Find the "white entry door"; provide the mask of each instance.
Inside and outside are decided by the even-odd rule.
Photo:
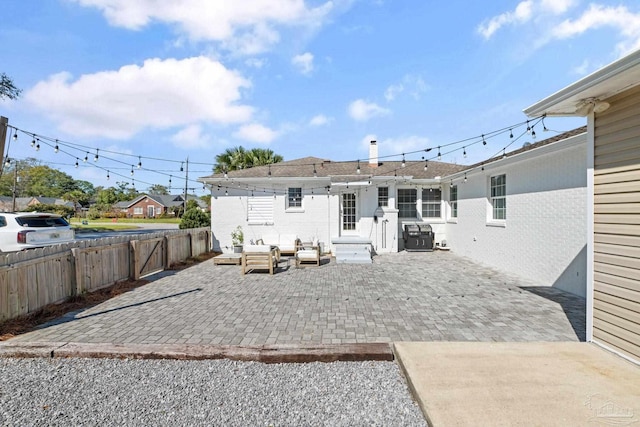
[[[355,192],[353,193],[343,193],[341,199],[341,227],[342,231],[346,234],[355,234],[357,230],[357,197]]]
[[[147,217],[152,218],[155,216],[155,207],[152,205],[151,205],[147,207],[148,212],[147,213]]]

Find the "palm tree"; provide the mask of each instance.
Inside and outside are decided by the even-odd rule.
[[[273,150],[269,149],[255,148],[246,153],[247,161],[252,166],[258,166],[267,165],[284,161],[283,160],[283,156],[275,154]]]
[[[214,170],[215,173],[222,173],[226,171],[244,169],[246,165],[245,163],[246,151],[241,145],[237,147],[231,148],[226,149],[223,153],[216,156],[216,164]]]
[[[276,163],[283,161],[283,156],[276,154],[270,149],[255,148],[247,151],[242,146],[226,149],[223,153],[216,156],[216,164],[214,170],[215,173],[221,173],[228,171],[236,170]]]

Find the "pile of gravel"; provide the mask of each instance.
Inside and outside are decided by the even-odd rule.
[[[0,425],[152,425],[299,426],[312,425],[351,426],[355,425],[422,426],[426,424],[417,404],[413,401],[397,365],[392,362],[348,362],[293,364],[268,364],[222,360],[198,361],[92,359],[0,359]]]

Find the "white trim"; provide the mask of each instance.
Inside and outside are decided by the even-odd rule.
[[[586,161],[587,167],[587,222],[586,226],[587,234],[586,238],[587,246],[586,287],[586,341],[593,341],[593,317],[594,295],[594,166],[595,144],[595,131],[594,114],[592,113],[588,116],[587,131],[587,157]]]
[[[549,110],[558,106],[565,101],[587,97],[587,95],[596,96],[594,95],[583,93],[593,89],[607,92],[597,96],[609,97],[623,90],[633,86],[633,82],[638,83],[638,79],[634,76],[639,70],[634,68],[640,65],[640,49],[602,68],[543,99],[523,110],[527,116],[538,116],[545,113],[550,114]],[[567,112],[560,112],[561,115],[574,116],[579,115],[575,111],[570,114]],[[620,79],[620,83],[605,87],[607,84],[611,85],[613,80],[617,78]],[[603,89],[597,89],[600,84]]]

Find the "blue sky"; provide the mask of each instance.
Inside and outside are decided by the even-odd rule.
[[[381,156],[408,153],[486,134],[526,121],[523,108],[640,47],[640,5],[635,1],[538,0],[474,2],[455,0],[444,2],[372,0],[245,0],[239,1],[189,0],[162,2],[154,0],[2,0],[4,20],[0,28],[3,71],[24,91],[18,101],[0,101],[0,114],[9,118],[9,124],[32,134],[59,140],[60,151],[55,153],[50,139],[37,151],[29,145],[33,137],[20,132],[18,140],[10,142],[10,158],[34,157],[77,178],[106,186],[133,179],[139,191],[154,183],[167,185],[171,174],[174,193],[185,184],[180,162],[190,158],[190,179],[209,174],[217,154],[232,146],[270,148],[288,160],[308,156],[339,160],[367,159],[369,140],[377,139]],[[511,142],[507,133],[467,147],[464,159],[461,144],[441,160],[467,164],[488,158]],[[551,118],[544,120],[549,132],[537,132],[538,140],[584,124],[585,119]],[[532,138],[525,134],[506,150],[516,149]],[[188,185],[204,193],[194,181]],[[421,159],[420,152],[406,159]],[[92,162],[98,148],[99,161]],[[513,130],[517,137],[524,128]]]

